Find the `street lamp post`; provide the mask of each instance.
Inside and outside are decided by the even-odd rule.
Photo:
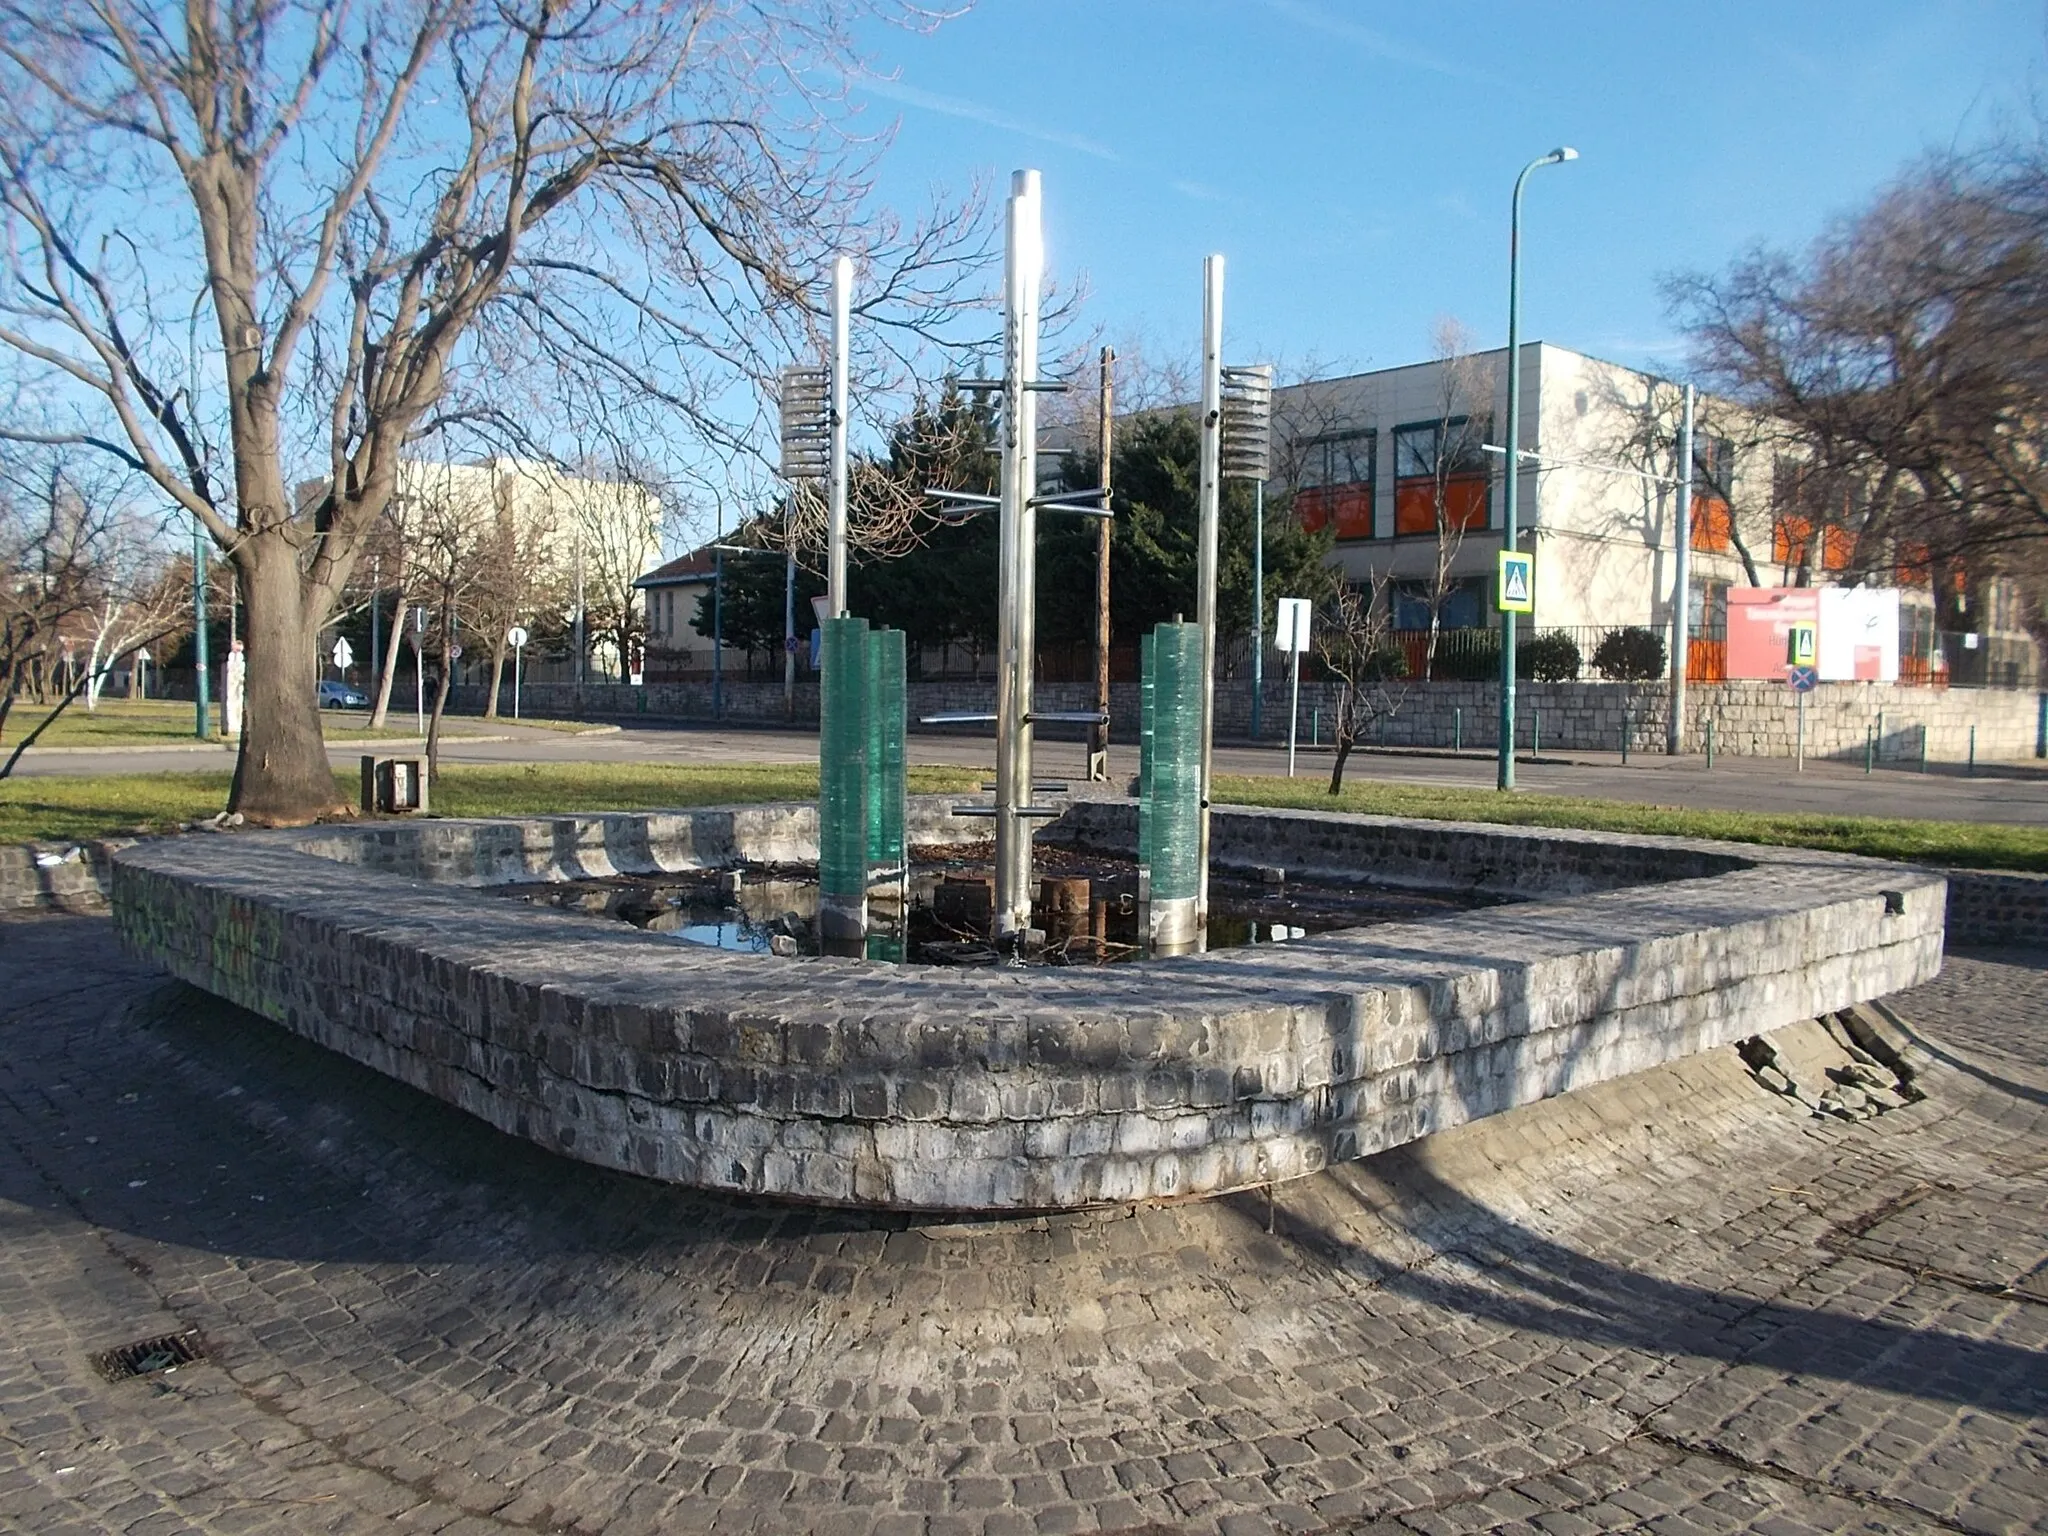
[[[1578,158],[1577,150],[1563,146],[1526,164],[1515,180],[1511,205],[1510,252],[1510,299],[1507,350],[1507,389],[1504,446],[1505,483],[1503,505],[1503,549],[1513,552],[1518,547],[1518,485],[1521,464],[1519,434],[1520,384],[1519,354],[1520,304],[1520,251],[1519,230],[1524,186],[1532,170]],[[1502,612],[1500,709],[1497,782],[1501,791],[1515,789],[1514,752],[1516,697],[1516,649],[1515,614]]]
[[[207,595],[208,565],[203,526],[195,517],[193,531],[193,554],[194,578],[196,739],[207,740],[211,733],[209,687],[210,660],[207,629],[208,621]]]
[[[715,721],[723,718],[722,663],[724,646],[723,635],[723,550],[714,548],[713,712]]]

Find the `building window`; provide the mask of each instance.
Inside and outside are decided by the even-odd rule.
[[[1490,433],[1490,419],[1463,416],[1399,427],[1394,432],[1395,476],[1395,532],[1397,536],[1438,533],[1440,515],[1444,529],[1462,532],[1488,527],[1490,503],[1490,471],[1483,447]]]
[[[1732,549],[1733,537],[1731,498],[1735,451],[1731,439],[1702,434],[1695,439],[1693,498],[1691,516],[1691,547],[1706,553],[1726,553]]]
[[[1691,546],[1694,550],[1711,553],[1726,553],[1732,548],[1732,513],[1727,501],[1711,495],[1696,492],[1691,509]]]
[[[1376,430],[1366,430],[1302,443],[1299,488],[1296,495],[1296,515],[1304,528],[1312,532],[1334,525],[1334,535],[1340,542],[1372,538],[1374,531],[1374,490],[1376,483]]]
[[[1462,578],[1447,582],[1438,611],[1440,630],[1462,630],[1483,628],[1486,624],[1484,600],[1488,584],[1485,578]],[[1426,585],[1404,584],[1395,589],[1393,596],[1394,628],[1398,631],[1427,631],[1430,626],[1430,590]]]
[[[1731,439],[1704,434],[1695,437],[1694,462],[1696,494],[1703,492],[1724,502],[1732,502],[1732,482],[1735,465],[1735,449]]]

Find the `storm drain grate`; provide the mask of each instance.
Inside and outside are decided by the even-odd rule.
[[[94,1367],[106,1380],[113,1382],[170,1370],[204,1360],[207,1356],[203,1340],[195,1329],[183,1333],[152,1338],[125,1345],[96,1355],[93,1360]]]

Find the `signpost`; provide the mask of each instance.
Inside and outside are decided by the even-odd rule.
[[[351,646],[346,637],[338,637],[332,649],[332,660],[337,669],[345,672],[353,664],[354,654]]]
[[[1309,647],[1311,627],[1311,602],[1302,598],[1281,598],[1276,605],[1276,644],[1278,649],[1291,654],[1290,717],[1288,739],[1288,777],[1294,777],[1298,723],[1300,654]]]
[[[1531,614],[1534,610],[1533,553],[1502,550],[1498,558],[1498,611],[1504,614]]]
[[[1802,622],[1789,625],[1787,632],[1787,683],[1796,696],[1796,771],[1803,772],[1804,748],[1804,719],[1806,696],[1817,686],[1817,625]]]
[[[528,630],[522,626],[515,625],[508,630],[507,641],[514,650],[514,721],[520,720],[521,670],[523,650],[530,638]]]

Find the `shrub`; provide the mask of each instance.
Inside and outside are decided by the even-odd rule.
[[[1617,681],[1651,681],[1662,677],[1666,669],[1666,651],[1664,639],[1656,632],[1637,626],[1630,626],[1610,632],[1601,642],[1593,655],[1593,666],[1604,678]]]
[[[1484,681],[1498,677],[1500,668],[1499,636],[1496,631],[1472,629],[1445,632],[1441,639],[1430,675],[1439,680],[1462,681]]]
[[[1581,668],[1581,653],[1577,644],[1569,634],[1553,631],[1534,635],[1519,644],[1517,652],[1517,672],[1519,677],[1549,682],[1575,681]]]

